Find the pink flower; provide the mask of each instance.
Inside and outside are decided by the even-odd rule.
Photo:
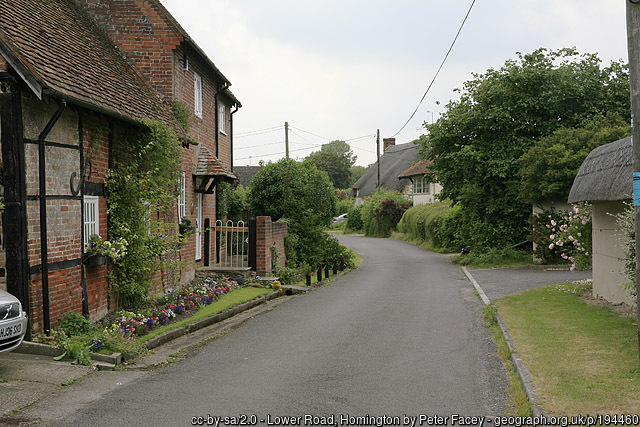
[[[563,246],[563,242],[560,240],[559,239],[556,243],[557,246]]]
[[[554,245],[552,242],[549,246],[549,249],[552,250],[554,249]]]

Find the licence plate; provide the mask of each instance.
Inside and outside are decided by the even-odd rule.
[[[0,339],[3,339],[13,337],[17,335],[20,335],[22,331],[22,324],[18,323],[17,324],[0,327]]]

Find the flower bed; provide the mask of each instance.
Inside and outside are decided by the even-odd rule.
[[[122,332],[126,336],[141,336],[147,334],[156,327],[165,325],[178,316],[202,306],[208,305],[216,301],[222,296],[241,286],[236,281],[227,279],[217,281],[212,278],[207,278],[202,282],[177,290],[170,290],[167,295],[160,298],[147,309],[138,313],[123,311],[117,312],[117,317],[111,328],[118,332]]]

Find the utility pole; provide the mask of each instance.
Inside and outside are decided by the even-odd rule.
[[[628,0],[627,5],[627,29],[630,83],[631,103],[633,158],[633,184],[635,219],[635,229],[636,277],[637,305],[638,333],[638,353],[640,359],[640,4],[640,0]]]
[[[285,122],[285,142],[286,158],[289,159],[289,127],[288,122]]]
[[[376,188],[380,188],[380,131],[378,128],[377,133],[376,141],[377,145],[377,175]]]

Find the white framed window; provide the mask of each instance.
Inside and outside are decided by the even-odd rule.
[[[226,135],[226,107],[224,103],[220,102],[219,105],[218,119],[219,123],[219,128],[220,132]]]
[[[202,79],[198,74],[194,73],[194,113],[197,117],[202,118],[203,116],[203,106],[202,83]]]
[[[83,200],[84,230],[84,252],[87,251],[91,235],[99,234],[99,196],[84,196]]]
[[[421,177],[414,177],[413,193],[416,194],[430,194],[430,183],[427,177],[423,176]]]
[[[151,203],[147,200],[143,200],[143,204],[145,208],[144,220],[146,227],[146,231],[147,235],[151,235],[151,217],[152,213],[151,208]]]
[[[186,216],[186,172],[182,172],[179,182],[180,188],[180,194],[177,201],[177,205],[178,223]]]

